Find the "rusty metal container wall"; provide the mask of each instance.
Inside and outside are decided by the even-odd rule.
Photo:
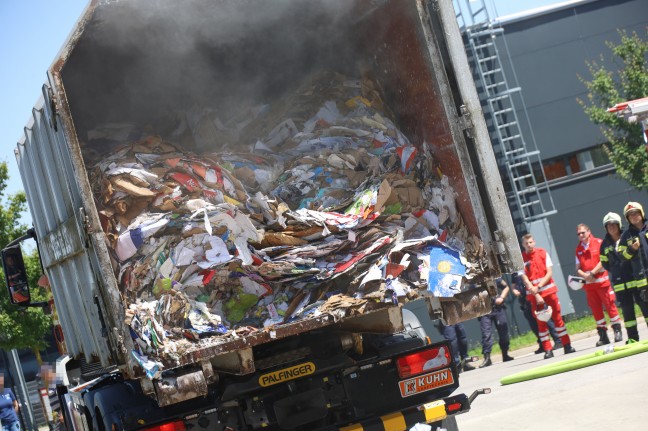
[[[88,362],[100,359],[104,365],[109,365],[110,351],[100,332],[101,326],[89,324],[100,321],[94,297],[97,291],[94,272],[89,260],[91,256],[84,247],[75,209],[80,208],[78,189],[70,179],[71,167],[65,139],[61,129],[57,131],[51,126],[52,117],[47,108],[49,104],[48,88],[44,87],[44,96],[33,110],[32,119],[25,129],[24,139],[19,143],[16,152],[17,160],[40,245],[41,258],[51,285],[55,287],[52,291],[68,349],[73,356],[84,355]]]
[[[514,273],[524,268],[518,240],[496,160],[477,91],[472,76],[464,48],[464,42],[460,32],[453,5],[449,2],[438,2],[439,19],[445,36],[445,44],[452,68],[457,81],[457,90],[460,95],[463,105],[462,109],[469,115],[472,126],[471,137],[474,144],[474,152],[479,165],[475,169],[481,178],[485,192],[482,192],[481,197],[484,207],[489,209],[492,220],[484,226],[492,234],[497,245],[502,267],[502,272]]]

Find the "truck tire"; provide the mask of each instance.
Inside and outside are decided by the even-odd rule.
[[[444,419],[441,423],[441,428],[446,430],[447,431],[459,431],[455,416],[451,416]]]
[[[99,408],[95,408],[95,415],[96,431],[106,431],[107,428],[100,410]]]
[[[445,419],[441,421],[430,423],[431,429],[430,431],[435,431],[439,430],[446,431],[458,431],[458,427],[455,416],[450,416]]]

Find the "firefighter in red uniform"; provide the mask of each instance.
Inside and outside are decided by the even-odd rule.
[[[622,342],[621,318],[615,303],[616,298],[609,279],[608,273],[603,267],[600,261],[600,251],[602,240],[591,235],[590,227],[584,224],[580,224],[576,227],[579,243],[575,251],[576,255],[576,271],[579,276],[585,279],[584,289],[586,294],[587,302],[593,314],[599,336],[596,346],[606,345],[610,343],[607,332],[606,319],[604,313],[604,308],[608,315],[614,332],[614,342]]]
[[[531,234],[527,234],[522,237],[522,244],[525,251],[522,254],[524,262],[524,273],[521,277],[527,288],[527,298],[536,314],[540,339],[545,352],[544,359],[554,357],[547,324],[545,318],[540,318],[541,314],[545,315],[551,309],[551,318],[555,324],[555,329],[562,342],[565,354],[574,353],[575,349],[571,346],[571,341],[566,329],[561,313],[560,304],[557,294],[557,287],[552,277],[552,261],[546,250],[535,246],[535,240]]]

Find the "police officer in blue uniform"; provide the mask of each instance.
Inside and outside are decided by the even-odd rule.
[[[509,293],[510,288],[507,282],[502,278],[497,278],[496,283],[498,290],[498,296],[492,299],[492,312],[478,318],[482,336],[482,353],[484,357],[483,362],[478,366],[481,368],[492,365],[491,354],[493,343],[493,325],[496,329],[499,337],[499,344],[504,362],[510,361],[515,359],[508,354],[510,339],[508,324],[504,302]]]
[[[444,325],[440,320],[438,323],[438,328],[444,338],[450,342],[454,361],[457,365],[459,373],[466,371],[474,370],[475,369],[468,361],[468,343],[465,329],[463,323],[459,323],[451,325]]]

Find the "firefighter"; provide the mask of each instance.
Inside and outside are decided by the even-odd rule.
[[[543,358],[547,359],[554,356],[547,326],[547,322],[550,318],[554,321],[556,331],[561,340],[565,355],[577,351],[571,346],[571,342],[560,311],[560,304],[557,294],[557,287],[552,277],[552,260],[546,250],[535,246],[535,240],[531,234],[527,234],[522,237],[524,268],[524,273],[520,276],[527,288],[527,298],[535,312],[538,323],[539,333],[545,353]]]
[[[596,322],[599,339],[596,343],[597,347],[610,343],[607,332],[606,320],[604,310],[607,312],[614,334],[614,342],[622,342],[621,319],[615,303],[616,298],[609,279],[608,272],[604,269],[600,260],[600,252],[602,240],[593,236],[589,226],[580,223],[577,227],[577,234],[579,242],[576,248],[576,273],[585,280],[584,288],[588,304]]]
[[[635,303],[639,306],[644,316],[648,316],[648,304],[641,299],[639,295],[639,291],[634,284],[631,262],[623,257],[621,253],[622,220],[620,215],[610,212],[604,216],[603,223],[607,233],[601,245],[600,252],[600,257],[603,267],[608,271],[614,291],[620,304],[623,316],[628,339],[638,341],[639,339],[635,310]]]
[[[621,236],[619,247],[619,251],[622,257],[629,261],[631,265],[632,279],[630,282],[631,288],[637,289],[641,301],[646,302],[648,298],[646,296],[648,288],[647,272],[648,266],[648,227],[642,205],[636,202],[628,202],[624,208],[624,216],[629,223],[629,227]]]

